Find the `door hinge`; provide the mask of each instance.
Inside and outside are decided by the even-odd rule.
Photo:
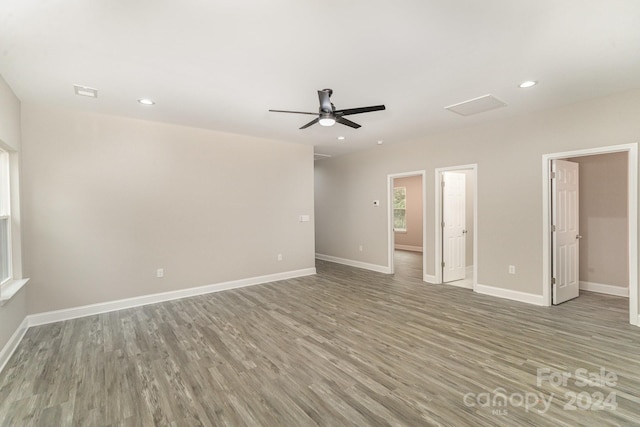
[[[445,263],[443,260],[441,263],[441,267],[445,267]]]
[[[441,223],[441,227],[444,228],[445,227],[445,223],[443,220]]]
[[[550,177],[551,179],[555,179],[556,177],[556,172],[552,172],[554,171],[550,172]]]
[[[554,225],[552,225],[552,232],[556,232],[556,226]]]
[[[556,285],[556,278],[552,278],[552,285]]]

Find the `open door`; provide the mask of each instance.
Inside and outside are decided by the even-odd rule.
[[[389,208],[388,215],[388,255],[389,269],[387,273],[395,274],[396,249],[402,251],[420,253],[421,263],[419,269],[415,260],[417,256],[403,256],[401,252],[398,258],[403,264],[401,274],[411,271],[410,276],[424,281],[426,268],[426,252],[425,248],[426,234],[425,179],[425,170],[414,171],[387,175],[388,185],[388,204]],[[396,193],[396,188],[405,188],[400,194]],[[406,267],[411,264],[410,268]],[[395,197],[399,195],[403,197]]]
[[[562,160],[551,160],[551,167],[552,251],[552,287],[553,305],[559,304],[579,296],[579,241],[580,237],[579,232],[579,167],[578,163]]]
[[[465,220],[466,222],[465,203],[465,174],[457,172],[442,172],[442,223],[443,263],[442,267],[443,273],[443,282],[448,282],[465,279],[466,266],[466,237]]]

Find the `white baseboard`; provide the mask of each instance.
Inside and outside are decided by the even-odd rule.
[[[328,255],[320,254],[316,253],[316,259],[332,262],[345,265],[369,270],[386,274],[390,274],[391,272],[389,267],[353,260],[336,257]]]
[[[406,245],[396,244],[395,243],[394,248],[398,250],[402,250],[418,252],[422,253],[423,251],[423,247],[421,246],[416,246]]]
[[[434,275],[429,275],[425,274],[424,277],[424,281],[434,284],[442,284],[442,282],[438,282],[436,276]],[[465,279],[469,279],[473,277],[473,265],[469,266],[466,266],[465,271]],[[454,286],[459,286],[465,288],[472,289],[474,285],[470,284],[472,285],[456,285]]]
[[[579,289],[582,290],[624,297],[629,297],[629,288],[611,285],[595,283],[591,282],[581,281],[579,283]]]
[[[25,318],[5,345],[0,351],[0,373],[2,371],[22,340],[27,331],[29,327],[28,317]]]
[[[475,292],[486,295],[507,299],[526,303],[541,306],[545,306],[543,295],[532,294],[518,291],[478,284],[476,284]]]
[[[449,282],[444,283],[445,285],[457,287],[465,289],[469,289],[473,290],[473,282],[469,280],[463,279],[465,280],[460,280]]]
[[[99,314],[156,303],[227,290],[271,282],[316,274],[315,268],[297,270],[255,277],[185,289],[160,293],[107,302],[36,314],[27,316],[28,326],[35,326],[87,316]]]
[[[436,277],[437,276],[433,275],[424,274],[423,279],[424,281],[432,284],[436,284]]]

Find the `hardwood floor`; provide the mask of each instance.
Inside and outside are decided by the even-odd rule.
[[[422,281],[423,276],[422,253],[419,252],[400,250],[395,249],[394,252],[394,270],[396,278],[401,278],[405,280],[410,280],[412,279]]]
[[[584,292],[578,299],[550,309],[485,296],[452,286],[427,284],[397,272],[395,277],[320,261],[317,275],[168,302],[31,328],[0,377],[0,424],[5,426],[112,425],[262,425],[271,426],[422,425],[473,426],[640,425],[640,328],[627,324],[627,299]],[[603,367],[607,385],[585,385],[574,376],[600,373]],[[614,409],[588,409],[612,393],[618,406]],[[545,376],[537,376],[538,368],[546,368]],[[502,392],[507,405],[498,406]],[[562,374],[571,374],[562,386]],[[568,402],[577,410],[564,409]]]

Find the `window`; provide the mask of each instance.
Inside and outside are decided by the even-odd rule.
[[[9,183],[9,157],[8,153],[0,150],[0,285],[8,282],[11,278],[11,238],[10,233],[11,229]]]
[[[406,187],[395,187],[394,190],[394,231],[399,232],[406,232]]]

